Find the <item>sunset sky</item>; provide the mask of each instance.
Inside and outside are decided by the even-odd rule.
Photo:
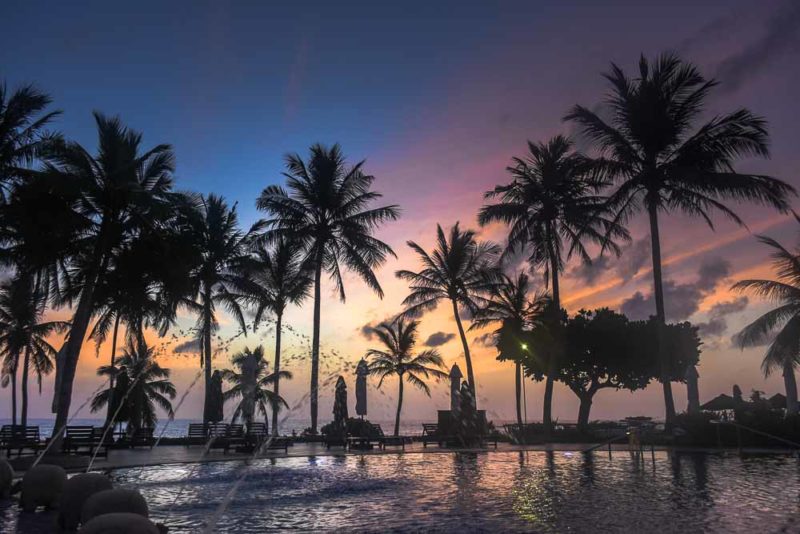
[[[410,239],[430,248],[437,223],[477,228],[476,215],[484,192],[509,179],[504,169],[512,156],[524,153],[527,140],[545,140],[558,133],[574,134],[560,119],[574,103],[595,108],[607,90],[601,75],[613,60],[631,74],[639,58],[673,50],[721,82],[711,96],[708,116],[746,107],[769,120],[772,159],[741,162],[740,169],[773,175],[800,187],[797,89],[800,84],[800,4],[793,1],[674,1],[658,7],[645,2],[401,2],[294,2],[281,8],[270,2],[80,2],[9,1],[4,2],[0,52],[0,77],[11,87],[31,81],[54,97],[55,107],[64,111],[57,128],[94,151],[96,140],[91,110],[120,115],[126,124],[144,133],[146,146],[170,142],[177,153],[177,188],[223,195],[236,204],[243,224],[250,225],[260,216],[253,202],[265,185],[280,183],[284,153],[305,152],[312,142],[340,143],[352,162],[363,159],[386,203],[400,204],[403,217],[378,233],[398,254],[378,274],[387,295],[381,301],[353,276],[346,277],[347,303],[338,302],[331,283],[325,283],[322,320],[323,376],[342,372],[353,385],[352,366],[371,345],[362,328],[398,313],[408,288],[393,276],[396,269],[419,267],[405,242]],[[720,220],[714,232],[698,220],[666,215],[661,221],[668,319],[700,324],[704,344],[699,367],[701,402],[730,389],[733,383],[774,393],[783,390],[780,374],[764,379],[759,366],[764,349],[741,351],[731,345],[731,335],[767,308],[765,303],[729,292],[733,280],[771,276],[765,250],[753,235],[764,233],[794,247],[800,229],[794,219],[751,206],[738,207],[750,230]],[[562,279],[562,298],[569,311],[608,305],[639,319],[653,313],[649,242],[645,221],[638,217],[629,226],[634,239],[620,259],[602,258],[586,268],[572,261]],[[483,332],[470,332],[480,401],[494,419],[513,418],[513,365],[495,362],[496,352],[474,341]],[[308,358],[312,308],[310,300],[304,307],[291,310],[286,320],[292,329],[285,337],[287,366],[296,376],[281,389],[292,405],[308,390]],[[639,393],[601,391],[593,404],[592,419],[664,414],[660,389],[656,384]],[[450,309],[444,307],[423,317],[420,341],[445,341],[438,347],[449,364],[464,361]],[[198,356],[173,353],[195,319],[186,313],[174,335],[160,341],[162,364],[171,368],[182,392],[198,371]],[[82,400],[99,385],[94,369],[108,360],[108,348],[86,345],[82,354],[74,398]],[[446,405],[444,385],[436,387],[432,403],[417,391],[406,392],[405,418],[428,419]],[[371,393],[370,418],[389,418],[394,408],[396,381],[388,382],[383,393]],[[554,413],[561,420],[575,420],[578,400],[564,387],[556,386]],[[264,328],[232,343],[231,349],[263,343],[271,359],[274,333]],[[543,384],[527,383],[529,420],[540,419]],[[188,397],[177,417],[200,417],[202,406],[201,384]],[[41,397],[33,396],[32,416],[48,417],[52,386],[47,381]],[[329,419],[333,385],[321,392],[321,420]],[[482,238],[503,241],[505,228],[495,225],[481,230]],[[231,320],[221,317],[223,339],[236,333]],[[686,408],[685,387],[675,386],[678,409]],[[224,353],[214,365],[228,366]],[[68,318],[68,309],[50,313]]]

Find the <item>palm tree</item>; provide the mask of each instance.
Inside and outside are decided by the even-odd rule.
[[[409,282],[411,292],[403,301],[405,317],[416,317],[436,307],[440,301],[446,300],[450,302],[464,351],[467,369],[468,381],[475,399],[476,386],[469,347],[461,320],[459,307],[464,308],[472,313],[476,312],[499,272],[495,266],[500,250],[497,245],[489,241],[479,242],[472,230],[461,231],[458,222],[451,228],[448,239],[441,226],[437,224],[437,237],[435,250],[429,255],[420,245],[412,241],[407,242],[408,246],[417,253],[424,267],[420,272],[400,270],[395,273],[397,277]]]
[[[265,313],[272,313],[275,317],[275,346],[274,367],[276,376],[273,392],[276,396],[280,396],[279,381],[281,366],[281,340],[283,315],[288,305],[299,305],[309,296],[309,288],[312,281],[308,270],[302,261],[301,251],[285,238],[278,238],[273,246],[259,246],[254,253],[248,272],[249,277],[254,286],[251,297],[256,307],[253,327],[256,328]],[[278,407],[272,411],[272,434],[278,436]]]
[[[534,305],[528,298],[531,288],[530,278],[521,271],[514,280],[503,273],[498,282],[492,286],[484,306],[475,314],[470,330],[482,328],[494,323],[501,323],[501,328],[493,332],[496,341],[503,329],[511,329],[516,332],[521,332],[527,325]],[[522,366],[520,360],[515,360],[515,401],[517,420],[520,430],[523,423],[521,402]]]
[[[198,314],[197,328],[201,344],[201,364],[204,368],[206,392],[204,411],[204,422],[210,420],[212,406],[210,385],[212,373],[212,335],[218,328],[216,308],[222,306],[233,315],[242,331],[246,333],[246,322],[241,305],[246,298],[245,289],[249,282],[244,269],[249,247],[258,227],[255,226],[245,233],[240,229],[235,205],[231,208],[222,197],[211,194],[201,199],[196,212],[190,223],[191,238],[202,256],[192,274],[195,299],[190,305]]]
[[[60,115],[60,111],[45,112],[53,100],[46,94],[41,92],[31,85],[20,87],[10,92],[3,82],[0,86],[0,201],[5,201],[9,186],[28,174],[28,167],[50,146],[60,141],[60,136],[45,131],[46,127],[56,116]]]
[[[98,393],[91,402],[92,413],[99,411],[108,404],[113,404],[120,414],[124,413],[128,424],[128,433],[141,428],[154,428],[158,421],[156,407],[160,407],[171,420],[174,416],[171,400],[176,396],[175,386],[170,380],[170,369],[161,367],[155,360],[154,349],[148,346],[142,341],[128,340],[122,354],[117,362],[117,366],[100,366],[97,371],[98,376],[114,376],[120,384],[126,384],[125,392],[115,391],[110,387]],[[109,420],[109,424],[120,422]],[[120,379],[124,373],[125,380]]]
[[[605,184],[595,178],[593,167],[587,158],[573,150],[572,141],[562,136],[556,136],[546,143],[528,143],[529,154],[524,158],[513,158],[513,165],[507,168],[512,177],[512,183],[498,186],[485,194],[485,199],[499,199],[497,203],[483,206],[479,213],[479,222],[482,226],[494,222],[502,222],[510,227],[505,255],[512,255],[523,252],[529,253],[528,261],[532,269],[542,268],[551,289],[554,310],[561,310],[559,275],[568,260],[576,253],[585,264],[592,261],[583,242],[587,241],[602,245],[601,252],[608,248],[618,255],[619,251],[614,239],[628,239],[628,233],[608,216],[605,197],[599,193]],[[557,354],[549,359],[552,366],[547,376],[543,409],[543,422],[548,433],[552,428],[552,397],[558,360]]]
[[[236,421],[241,417],[248,426],[253,422],[256,408],[260,411],[267,425],[269,409],[275,414],[280,406],[288,407],[286,401],[277,394],[269,389],[269,385],[274,385],[280,378],[291,379],[293,375],[287,371],[277,371],[270,373],[264,354],[263,347],[259,346],[253,352],[248,348],[233,356],[231,361],[237,370],[225,369],[221,372],[222,378],[232,384],[231,388],[223,394],[224,401],[235,399],[241,399],[234,410],[232,421]]]
[[[796,192],[790,185],[769,176],[737,173],[733,165],[740,157],[769,155],[766,122],[745,108],[698,125],[709,93],[718,82],[705,79],[695,66],[672,54],[664,54],[652,63],[642,56],[639,62],[639,78],[630,78],[615,63],[605,76],[612,86],[606,102],[610,111],[609,122],[583,106],[575,106],[564,119],[576,123],[594,144],[600,155],[594,163],[619,185],[611,199],[616,221],[623,223],[640,211],[646,211],[649,217],[656,316],[662,327],[666,323],[662,276],[658,212],[680,211],[688,215],[699,216],[713,229],[712,212],[718,211],[739,225],[744,223],[723,201],[729,200],[757,202],[786,213],[790,208],[787,198]],[[660,347],[661,372],[667,424],[672,422],[675,411],[669,375],[669,355]]]
[[[317,432],[321,295],[321,278],[323,270],[328,272],[336,285],[341,301],[346,301],[341,267],[354,271],[381,299],[384,295],[374,271],[384,263],[388,255],[395,256],[390,246],[373,236],[374,232],[381,224],[399,218],[399,207],[392,205],[374,208],[370,205],[382,196],[371,189],[374,177],[363,172],[364,160],[349,167],[338,143],[331,148],[316,144],[311,147],[307,163],[297,154],[286,155],[286,174],[288,191],[281,186],[267,186],[257,200],[257,207],[271,216],[263,222],[269,227],[264,238],[271,240],[284,236],[301,246],[314,277],[314,300],[310,396],[311,430]]]
[[[761,366],[765,376],[769,376],[774,369],[782,369],[786,392],[786,402],[787,415],[794,415],[798,413],[798,396],[794,370],[800,362],[800,286],[800,249],[795,254],[788,250],[775,240],[762,235],[757,238],[773,250],[771,255],[778,280],[741,280],[731,288],[736,291],[746,291],[779,303],[778,307],[764,314],[744,328],[735,338],[742,348],[759,346],[770,343]]]
[[[36,376],[40,391],[42,378],[53,370],[53,362],[56,352],[47,340],[51,334],[64,332],[70,324],[62,321],[52,321],[40,322],[46,307],[46,300],[40,292],[35,291],[33,280],[28,276],[14,278],[0,285],[0,353],[4,360],[4,368],[9,372],[12,391],[12,424],[16,424],[16,377],[20,358],[23,358],[21,381],[21,425],[27,425],[28,402],[28,380],[31,368]]]
[[[64,428],[68,416],[72,394],[72,387],[80,351],[96,305],[95,290],[99,282],[106,276],[113,254],[141,229],[157,227],[164,218],[173,213],[170,192],[172,186],[173,156],[171,146],[161,144],[147,151],[141,152],[142,135],[123,126],[119,118],[108,118],[99,113],[94,113],[99,140],[98,155],[94,156],[77,143],[70,142],[46,157],[45,174],[70,185],[81,194],[75,211],[91,224],[82,239],[82,249],[73,261],[74,268],[80,271],[76,276],[81,282],[80,295],[75,306],[70,332],[58,355],[54,402],[56,410],[55,429]],[[53,436],[58,441],[62,436]]]
[[[435,349],[423,351],[415,355],[413,351],[416,344],[419,321],[411,321],[406,323],[403,317],[394,322],[383,322],[372,330],[375,335],[384,346],[384,350],[374,349],[369,349],[365,355],[369,358],[373,358],[368,367],[371,374],[380,376],[379,389],[387,377],[394,375],[398,377],[399,390],[394,430],[394,436],[398,436],[403,399],[403,389],[404,379],[430,396],[430,390],[424,379],[431,377],[438,379],[446,379],[449,375],[440,369],[444,367],[444,361]]]

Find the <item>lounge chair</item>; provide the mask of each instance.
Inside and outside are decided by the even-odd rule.
[[[426,447],[428,443],[436,443],[440,446],[445,443],[446,443],[447,439],[439,434],[439,428],[438,424],[428,423],[423,423],[423,429],[422,438],[423,446]]]
[[[244,425],[240,424],[232,424],[228,426],[227,438],[228,440],[228,448],[234,448],[234,449],[246,446],[246,441],[245,436]]]
[[[384,433],[380,424],[372,424],[373,432],[377,439],[381,449],[385,450],[387,446],[401,446],[404,451],[405,448],[406,438],[402,436],[386,436]]]
[[[110,435],[107,435],[103,441],[104,427],[85,426],[81,425],[79,426],[67,426],[65,430],[65,435],[62,445],[62,451],[68,453],[94,455],[103,457],[107,457],[108,449],[112,442]]]
[[[228,424],[222,423],[209,423],[207,427],[208,445],[209,450],[216,449],[222,449],[226,454],[229,448],[228,431]]]
[[[208,438],[208,434],[207,429],[205,424],[202,423],[198,424],[189,424],[187,439],[187,445],[203,445],[207,442]]]
[[[11,456],[11,451],[16,449],[18,457],[22,456],[24,451],[35,455],[41,446],[40,434],[38,426],[4,425],[0,429],[0,450],[5,449],[8,458]]]

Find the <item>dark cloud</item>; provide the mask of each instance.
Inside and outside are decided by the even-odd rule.
[[[713,305],[708,314],[713,317],[722,317],[726,315],[743,311],[749,303],[747,296],[742,296],[730,301],[721,302]]]
[[[727,324],[725,320],[721,318],[713,318],[707,322],[697,324],[698,330],[698,334],[700,335],[701,339],[707,337],[716,337],[721,335],[727,328]]]
[[[742,49],[724,59],[718,64],[715,77],[721,81],[720,91],[728,93],[735,91],[745,83],[752,79],[772,61],[784,53],[800,47],[800,3],[796,0],[789,0],[766,21],[764,30],[760,37],[750,43]]]
[[[712,258],[703,263],[698,270],[698,280],[694,283],[678,284],[671,280],[667,280],[663,282],[665,309],[667,321],[682,321],[697,312],[702,299],[730,274],[730,263],[720,258]],[[646,294],[637,291],[632,297],[622,302],[621,311],[630,318],[635,320],[644,319],[655,314],[655,301],[652,293]]]
[[[647,264],[650,259],[650,241],[648,237],[634,242],[623,250],[616,267],[617,274],[626,282],[633,278],[643,266]]]
[[[455,334],[451,333],[440,332],[432,333],[424,343],[425,346],[432,347],[437,347],[445,344],[455,338]]]
[[[579,264],[569,271],[570,277],[579,279],[587,284],[592,284],[604,273],[613,269],[623,282],[627,282],[635,276],[643,266],[649,262],[650,256],[650,248],[649,239],[643,239],[634,242],[622,249],[620,257],[616,258],[607,254],[593,259],[591,264]]]
[[[356,329],[366,340],[371,341],[376,338],[373,330],[383,323],[387,322],[391,322],[394,318],[392,317],[388,317],[382,320],[375,320],[367,323]]]
[[[177,345],[173,348],[173,353],[190,353],[195,354],[200,352],[200,343],[199,339],[192,339],[181,343]]]
[[[490,348],[495,347],[495,338],[493,333],[489,332],[475,338],[471,341],[476,345]]]

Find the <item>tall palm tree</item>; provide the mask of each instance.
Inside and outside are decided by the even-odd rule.
[[[123,126],[119,118],[108,118],[99,113],[94,113],[99,141],[98,155],[94,156],[77,143],[69,142],[46,158],[45,173],[74,187],[80,194],[75,211],[91,224],[82,239],[82,250],[74,261],[74,266],[80,270],[81,290],[75,306],[69,334],[58,355],[54,403],[56,411],[55,429],[63,428],[67,420],[72,396],[72,387],[80,351],[92,316],[95,311],[95,290],[98,283],[106,276],[113,253],[142,228],[153,228],[173,212],[170,194],[174,161],[171,146],[162,144],[145,151],[141,150],[142,135]],[[58,441],[62,436],[53,436]]]
[[[190,305],[198,314],[197,328],[201,344],[201,364],[204,368],[206,392],[204,411],[204,421],[210,421],[212,402],[210,385],[212,373],[212,335],[218,328],[216,312],[218,306],[222,306],[233,315],[242,331],[246,333],[246,323],[242,307],[245,298],[248,279],[244,270],[250,245],[258,227],[254,226],[246,233],[240,228],[235,205],[231,208],[222,197],[211,194],[201,199],[191,225],[191,238],[202,256],[192,274],[195,299]]]
[[[491,286],[485,305],[477,311],[470,326],[470,330],[482,328],[494,323],[500,323],[502,327],[493,333],[496,341],[504,327],[520,333],[526,326],[530,317],[534,303],[529,300],[532,285],[528,276],[521,271],[514,280],[503,273],[498,282]],[[521,429],[523,422],[521,403],[522,369],[521,362],[518,358],[515,362],[515,400],[517,423]]]
[[[700,123],[710,91],[718,82],[704,78],[695,66],[672,54],[664,54],[651,63],[643,55],[640,59],[638,77],[630,78],[614,63],[605,77],[612,87],[606,101],[610,114],[610,121],[582,106],[575,106],[564,119],[576,123],[593,143],[600,155],[594,162],[619,184],[610,201],[616,212],[615,220],[624,223],[634,214],[644,210],[649,216],[656,316],[662,327],[666,322],[663,290],[659,214],[677,211],[702,218],[713,230],[712,213],[717,211],[738,224],[744,224],[737,214],[722,202],[728,200],[749,201],[773,207],[786,213],[790,208],[787,198],[796,192],[790,185],[769,176],[737,173],[733,164],[741,157],[769,155],[766,122],[745,108]],[[669,355],[660,347],[661,372],[667,424],[672,422],[675,411],[669,375]]]
[[[512,166],[506,168],[513,178],[510,184],[498,186],[484,195],[486,199],[497,199],[498,203],[484,205],[479,212],[479,222],[482,226],[494,222],[502,222],[509,226],[506,255],[528,252],[528,261],[532,269],[543,268],[546,282],[550,285],[554,311],[561,309],[559,275],[572,255],[577,255],[585,263],[592,261],[584,243],[589,242],[601,245],[601,252],[607,249],[619,254],[615,239],[628,239],[628,233],[609,216],[606,206],[606,198],[599,193],[606,184],[596,178],[593,167],[588,159],[573,149],[572,143],[567,137],[557,136],[545,143],[528,142],[528,154],[525,158],[514,157]],[[543,422],[548,433],[552,428],[552,397],[558,358],[554,355],[549,360],[552,366],[547,376],[543,409]]]
[[[436,349],[426,350],[414,355],[414,349],[416,344],[419,321],[411,321],[406,323],[403,317],[394,322],[384,322],[371,330],[383,345],[384,349],[368,349],[366,356],[372,359],[369,365],[369,373],[380,376],[379,389],[387,377],[395,375],[399,378],[398,402],[394,430],[394,436],[398,436],[403,399],[403,388],[404,380],[423,391],[430,397],[430,390],[424,379],[431,377],[438,379],[446,379],[449,375],[441,370],[444,366],[444,361]]]
[[[371,189],[375,177],[362,172],[364,160],[349,167],[338,143],[331,147],[315,144],[310,149],[308,160],[304,161],[299,154],[286,155],[287,190],[279,186],[267,186],[257,200],[257,207],[270,215],[264,222],[268,228],[265,237],[268,241],[283,236],[300,245],[314,274],[314,300],[310,396],[311,430],[317,432],[321,310],[321,277],[323,271],[329,273],[336,286],[341,300],[346,301],[342,271],[343,266],[354,272],[382,299],[383,292],[374,271],[383,264],[389,255],[395,256],[391,247],[373,235],[377,228],[385,222],[399,218],[399,208],[394,205],[371,207],[372,203],[383,196]]]
[[[60,111],[46,111],[52,100],[49,95],[41,92],[32,85],[23,86],[11,91],[3,82],[0,86],[0,201],[5,201],[9,186],[28,174],[30,165],[51,145],[60,141],[60,136],[46,131],[47,125],[56,117],[60,115]]]
[[[778,307],[769,311],[745,327],[735,338],[742,348],[757,346],[770,343],[761,366],[765,376],[769,376],[773,370],[781,368],[785,384],[787,403],[787,415],[794,415],[798,413],[798,396],[795,375],[795,370],[800,362],[800,250],[794,253],[788,250],[775,240],[764,236],[759,236],[759,240],[772,249],[773,266],[778,280],[749,279],[738,282],[731,288],[736,291],[748,292],[778,303]]]
[[[255,305],[254,330],[261,321],[265,313],[275,314],[275,345],[274,368],[276,377],[273,392],[276,396],[280,396],[281,343],[283,316],[288,305],[300,305],[309,295],[309,290],[312,280],[309,271],[302,261],[302,252],[287,239],[283,237],[277,239],[273,246],[259,246],[255,251],[248,268],[249,278],[253,285],[251,298]],[[278,406],[272,412],[272,434],[278,436]]]
[[[423,265],[419,272],[400,270],[395,273],[397,277],[409,282],[411,293],[402,301],[405,308],[403,315],[407,317],[416,317],[434,308],[443,300],[450,301],[465,356],[468,380],[475,399],[476,386],[469,347],[461,320],[459,307],[474,313],[480,308],[480,304],[499,273],[496,267],[496,263],[500,250],[496,244],[488,241],[481,242],[476,239],[475,231],[469,230],[461,231],[458,221],[446,236],[441,226],[437,224],[436,246],[430,255],[419,245],[411,240],[406,243],[416,252]]]
[[[4,360],[4,367],[9,371],[12,390],[12,424],[16,424],[16,378],[20,357],[23,361],[21,376],[21,425],[27,425],[28,401],[28,380],[31,368],[36,376],[40,391],[42,378],[53,370],[53,361],[56,351],[46,339],[53,334],[64,332],[70,324],[63,321],[41,321],[46,307],[46,300],[41,292],[36,292],[33,280],[28,276],[14,278],[0,285],[0,353]]]
[[[281,371],[269,372],[268,364],[264,356],[263,347],[259,346],[254,351],[247,348],[232,357],[231,361],[236,369],[225,369],[221,371],[222,378],[233,386],[223,394],[224,401],[240,399],[231,418],[235,422],[241,417],[248,426],[253,422],[256,408],[263,415],[265,423],[268,423],[268,416],[270,409],[273,414],[277,413],[279,406],[288,407],[286,401],[276,393],[268,388],[274,385],[280,378],[291,379],[293,375],[287,371]]]
[[[100,366],[97,371],[98,376],[114,376],[119,383],[126,384],[125,391],[115,391],[110,387],[98,393],[91,402],[91,412],[97,412],[108,404],[123,403],[118,413],[126,415],[129,433],[134,430],[145,427],[154,428],[158,421],[156,406],[165,411],[170,419],[175,417],[171,401],[176,395],[176,388],[170,380],[171,369],[161,367],[155,360],[154,348],[148,346],[142,341],[128,340],[122,354],[117,362],[117,366]],[[120,379],[123,373],[126,380]],[[118,421],[108,421],[113,423]]]

